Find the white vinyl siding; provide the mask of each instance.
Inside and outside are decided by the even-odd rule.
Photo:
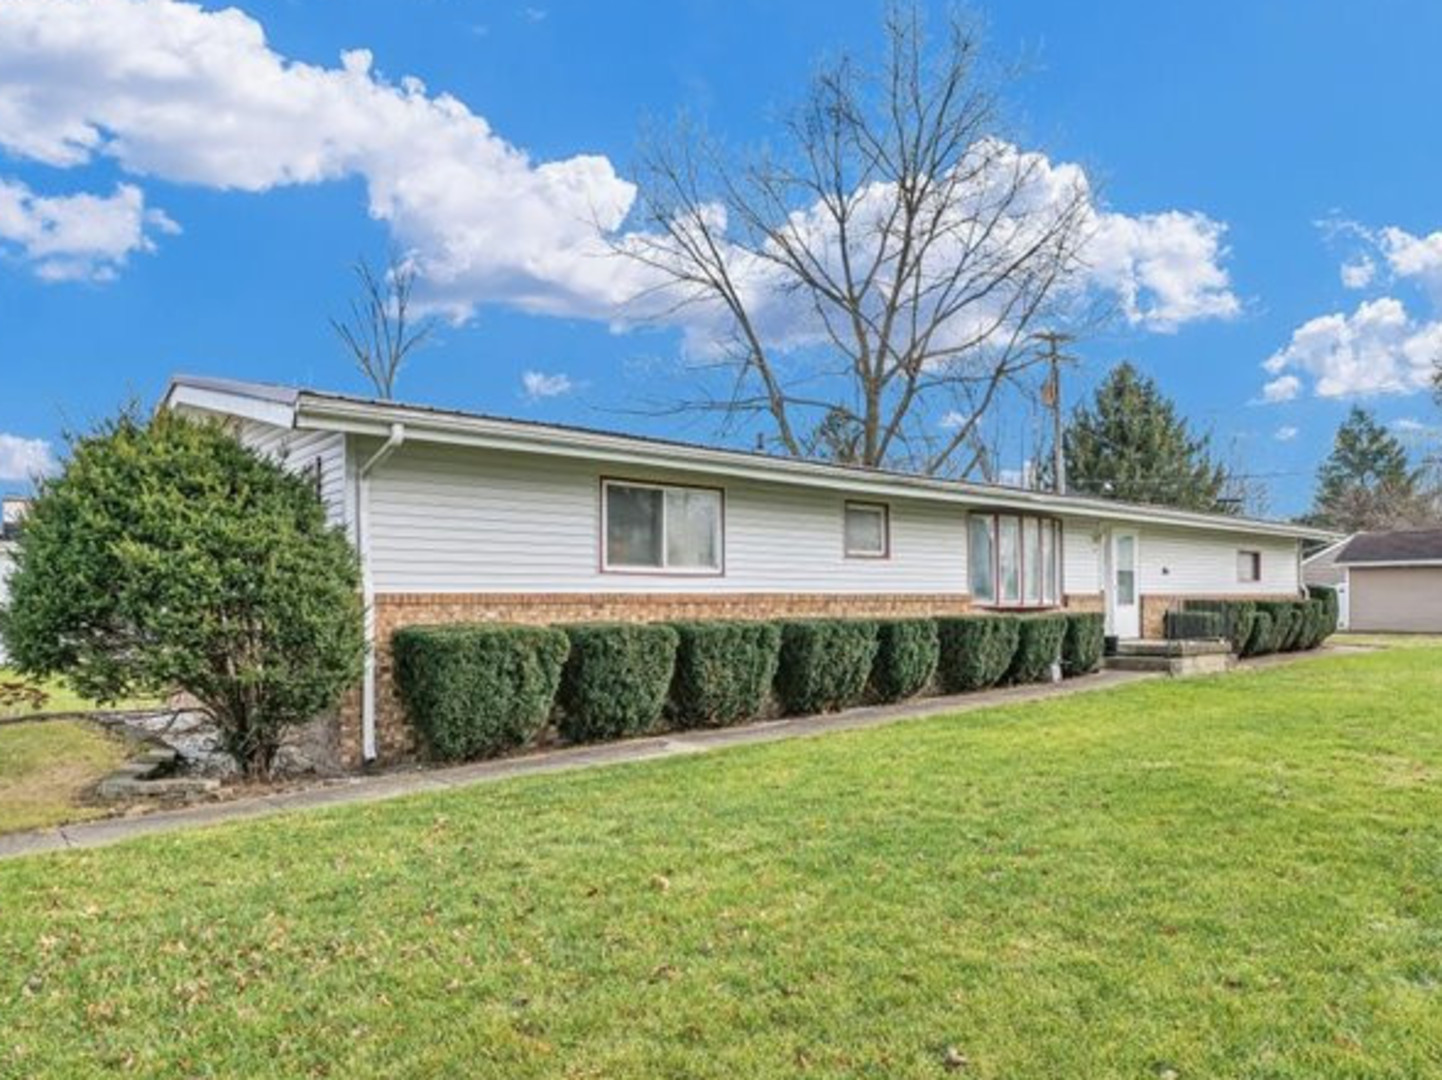
[[[377,592],[630,592],[920,593],[958,595],[966,594],[966,514],[963,506],[898,499],[890,503],[891,559],[847,559],[844,554],[844,493],[659,470],[625,471],[545,456],[405,444],[371,475],[371,566]],[[600,570],[600,501],[602,478],[724,488],[724,574],[699,578]],[[358,458],[369,452],[369,441],[353,450]]]
[[[848,559],[845,554],[845,493],[661,469],[624,469],[551,456],[405,443],[370,477],[371,559],[378,592],[729,592],[965,595],[968,591],[967,527],[970,514],[987,508],[909,499],[890,501],[890,559]],[[701,577],[601,571],[600,507],[603,478],[724,488],[724,574]],[[1289,594],[1298,588],[1295,541],[1140,524],[1140,594]],[[1062,590],[1067,595],[1095,595],[1103,592],[1102,525],[1093,519],[1062,516]],[[1241,547],[1262,552],[1262,581],[1236,583],[1236,553]],[[352,440],[352,466],[372,453],[380,440]]]
[[[243,444],[276,461],[292,471],[310,476],[318,472],[319,480],[318,490],[331,524],[342,524],[348,520],[349,493],[347,487],[346,437],[338,432],[290,429],[243,419],[237,426],[237,436]]]
[[[1299,587],[1298,547],[1295,541],[1210,532],[1174,529],[1143,525],[1140,530],[1140,592],[1144,595],[1275,595],[1296,593]],[[1238,582],[1237,564],[1238,550],[1258,551],[1261,557],[1261,580]]]
[[[1063,590],[1068,595],[1097,595],[1103,591],[1102,547],[1098,540],[1102,526],[1093,519],[1063,518]]]

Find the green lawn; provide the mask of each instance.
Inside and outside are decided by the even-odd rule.
[[[81,696],[60,679],[55,678],[41,681],[39,685],[48,698],[39,708],[7,708],[0,704],[0,715],[7,718],[45,713],[91,712],[104,708],[111,709],[131,709],[146,708],[156,704],[152,699],[134,699],[103,706]],[[0,667],[0,683],[25,680],[11,669]]]
[[[1205,680],[1148,683],[1062,701],[349,808],[136,842],[125,847],[0,863],[0,1076],[89,1077],[120,1071],[163,1077],[808,1077],[1213,1078],[1428,1077],[1442,1072],[1442,650],[1410,649],[1324,659]],[[949,1072],[942,1060],[949,1047],[967,1063]]]
[[[1392,648],[1435,648],[1442,647],[1442,636],[1437,635],[1419,634],[1345,633],[1336,634],[1331,640],[1336,644]]]
[[[80,801],[89,788],[126,758],[125,743],[88,722],[54,721],[0,725],[0,834],[50,826],[102,815],[104,809]],[[4,919],[11,906],[7,893],[0,901],[0,920]]]

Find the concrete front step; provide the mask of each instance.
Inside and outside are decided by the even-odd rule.
[[[1107,658],[1104,663],[1107,670],[1157,673],[1177,677],[1224,673],[1235,665],[1235,658],[1224,648],[1219,652],[1184,653],[1170,654],[1163,651],[1151,652],[1123,653]]]
[[[1218,639],[1158,640],[1121,640],[1117,646],[1117,656],[1166,657],[1181,657],[1223,655],[1230,655],[1230,645],[1227,641]]]

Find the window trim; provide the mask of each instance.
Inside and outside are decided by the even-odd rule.
[[[1258,584],[1263,580],[1262,552],[1258,549],[1238,548],[1237,553],[1238,558],[1237,569],[1237,583],[1242,584]],[[1240,560],[1242,556],[1249,557],[1252,569],[1252,577],[1243,577],[1240,572]]]
[[[855,500],[846,500],[843,505],[842,526],[842,540],[843,556],[847,559],[884,561],[891,559],[892,549],[890,504],[886,502]],[[882,526],[882,546],[880,551],[853,551],[847,541],[847,516],[853,509],[880,512]]]
[[[598,549],[598,573],[613,575],[643,575],[655,577],[708,578],[726,576],[726,489],[720,486],[662,481],[603,475],[599,478],[598,493],[599,510]],[[608,542],[608,489],[613,486],[663,491],[661,526],[661,548],[663,565],[654,567],[628,564],[614,565],[609,561]],[[667,547],[665,498],[664,493],[667,489],[714,492],[718,497],[717,546],[718,559],[716,567],[675,567],[664,565]]]
[[[1064,608],[1066,596],[1065,569],[1065,525],[1063,519],[1052,515],[1028,513],[1012,510],[975,510],[967,513],[967,574],[968,596],[973,607],[996,611],[1043,611]],[[1053,600],[1046,600],[1046,568],[1042,567],[1041,586],[1042,599],[1038,604],[1025,601],[1027,561],[1025,521],[1029,519],[1052,528],[1054,538],[1054,563],[1056,570],[1056,594]],[[979,598],[971,591],[972,580],[970,570],[972,554],[971,523],[975,519],[984,519],[990,522],[993,597],[989,599]],[[1011,518],[1017,522],[1018,550],[1017,574],[1018,586],[1018,601],[1002,600],[1000,522],[1001,518]],[[1040,546],[1045,550],[1045,543],[1039,537]]]

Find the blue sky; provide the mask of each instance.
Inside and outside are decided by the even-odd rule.
[[[583,249],[572,201],[620,213],[642,124],[684,108],[737,144],[765,139],[820,58],[846,49],[866,58],[878,52],[880,6],[869,3],[471,3],[458,0],[251,0],[226,16],[161,0],[7,0],[0,24],[0,488],[23,488],[22,471],[57,450],[62,430],[85,425],[131,397],[149,404],[175,370],[363,390],[327,323],[353,292],[347,265],[360,253],[378,260],[393,243],[430,253],[441,270],[430,290],[464,318],[445,325],[400,380],[400,397],[541,419],[708,438],[708,424],[633,413],[672,373],[683,346],[678,328],[615,332],[607,322],[616,276]],[[1026,68],[1009,92],[1014,137],[1024,149],[1082,167],[1127,243],[1141,297],[1139,315],[1077,345],[1084,362],[1068,393],[1083,394],[1121,357],[1139,362],[1247,471],[1268,479],[1274,514],[1300,512],[1338,420],[1360,396],[1422,451],[1440,416],[1421,386],[1428,362],[1442,351],[1442,143],[1434,136],[1435,42],[1442,39],[1442,4],[1422,3],[1012,3],[981,6],[991,56]]]

